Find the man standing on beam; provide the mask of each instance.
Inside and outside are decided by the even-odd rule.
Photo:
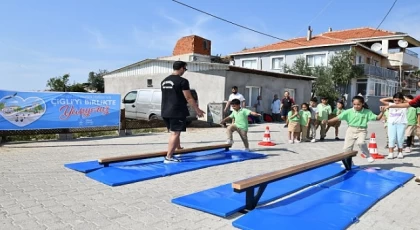
[[[173,65],[173,73],[161,82],[162,99],[161,108],[161,115],[167,127],[171,132],[169,139],[167,155],[164,160],[164,163],[176,163],[181,161],[173,156],[174,152],[177,146],[180,146],[180,133],[186,131],[186,119],[189,114],[187,104],[188,102],[196,112],[198,117],[204,117],[204,112],[197,105],[190,91],[189,81],[181,76],[187,71],[187,63],[182,61],[175,61]]]

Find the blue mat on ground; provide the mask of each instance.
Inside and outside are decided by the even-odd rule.
[[[233,222],[233,226],[244,230],[273,229],[278,229],[278,225],[283,229],[311,229],[315,230],[338,229],[345,229],[350,225],[358,220],[361,215],[382,198],[404,184],[415,175],[406,173],[393,171],[368,169],[354,169],[345,174],[326,182],[273,204],[258,208],[238,219]]]
[[[97,160],[93,161],[79,162],[65,164],[64,166],[70,169],[81,172],[86,173],[105,167],[103,165],[99,164]],[[115,163],[110,164],[110,166],[125,166],[136,165],[154,163],[162,162],[164,159],[163,157],[154,157],[156,158],[152,158],[137,160],[127,161]],[[188,155],[188,157],[202,156],[211,154],[223,151],[225,151],[224,147],[223,149],[218,149],[202,151],[185,154],[183,154],[184,156]]]
[[[173,203],[202,211],[212,214],[223,217],[229,216],[245,208],[245,193],[234,193],[230,183],[191,194],[173,199],[172,202]],[[328,165],[315,169],[269,184],[260,199],[259,204],[264,204],[288,195],[301,189],[339,175],[345,171],[341,166],[341,164],[333,163]]]
[[[90,178],[111,186],[117,186],[146,180],[180,173],[218,165],[219,165],[265,157],[267,155],[236,150],[231,150],[225,151],[214,152],[210,154],[184,154],[180,156],[181,163],[164,164],[162,159],[153,163],[142,163],[135,165],[115,165],[108,167],[104,167],[87,173],[86,176]]]

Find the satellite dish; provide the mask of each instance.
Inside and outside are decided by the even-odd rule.
[[[379,43],[374,43],[371,47],[372,50],[377,51],[381,50],[382,49],[382,45]]]
[[[404,40],[400,40],[399,39],[398,44],[401,48],[406,48],[408,46],[408,42]]]

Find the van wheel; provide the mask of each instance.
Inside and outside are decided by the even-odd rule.
[[[151,115],[149,119],[150,121],[153,120],[158,120],[158,116],[156,115]]]

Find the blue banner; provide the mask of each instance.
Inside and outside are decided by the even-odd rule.
[[[66,128],[102,127],[111,126],[119,126],[120,120],[120,94],[114,94],[78,93],[56,92],[27,92],[5,91],[0,90],[0,130],[22,130],[43,129]]]

